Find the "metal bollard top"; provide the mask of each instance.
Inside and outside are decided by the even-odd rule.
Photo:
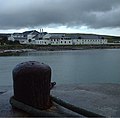
[[[27,62],[23,62],[19,64],[17,64],[13,70],[14,76],[16,73],[17,75],[19,71],[21,70],[34,69],[32,70],[37,69],[41,69],[42,67],[42,70],[46,71],[46,72],[52,69],[47,65],[46,64],[35,61],[29,61]]]

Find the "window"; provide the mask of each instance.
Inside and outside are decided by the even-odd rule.
[[[31,39],[27,40],[29,41],[29,43],[33,41]]]

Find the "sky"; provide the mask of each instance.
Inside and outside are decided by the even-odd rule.
[[[6,33],[21,32],[29,30],[36,30],[40,31],[41,27],[45,32],[54,33],[91,33],[96,34],[111,35],[120,36],[120,0],[0,0],[1,5],[0,8],[0,33]]]

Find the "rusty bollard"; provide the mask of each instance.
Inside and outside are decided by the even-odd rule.
[[[13,83],[14,95],[14,99],[15,99],[25,104],[32,106],[32,107],[37,108],[43,110],[49,109],[51,107],[52,103],[50,99],[50,91],[51,73],[51,69],[48,65],[41,63],[33,61],[29,61],[27,62],[21,63],[16,66],[13,70]]]

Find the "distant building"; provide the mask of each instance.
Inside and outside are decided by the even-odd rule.
[[[60,35],[62,36],[58,35],[54,34],[56,35],[50,34],[46,34],[46,36],[45,34],[41,40],[37,40],[36,44],[41,45],[72,45],[72,41],[70,37],[66,37],[62,35]]]
[[[11,34],[11,36],[7,39],[10,40],[14,41],[16,40],[20,42],[22,44],[27,44],[42,45],[80,45],[95,44],[107,44],[107,39],[104,38],[104,37],[96,35],[79,35],[81,34],[77,35],[78,34],[67,35],[64,33],[51,33],[43,32],[43,29],[40,29],[40,32],[36,31],[37,30],[22,32],[24,33],[15,33]]]
[[[81,35],[77,36],[78,35],[72,35],[71,37],[73,41],[73,45],[82,45],[85,44],[83,45],[92,44],[107,44],[107,38],[106,40],[103,36],[93,35],[89,34],[91,35],[87,34],[89,35],[86,34],[85,35]]]
[[[23,33],[12,33],[14,34],[10,34],[12,35],[8,37],[8,40],[15,41],[19,41],[22,45],[22,43],[25,44],[27,40],[27,37],[24,36]]]

